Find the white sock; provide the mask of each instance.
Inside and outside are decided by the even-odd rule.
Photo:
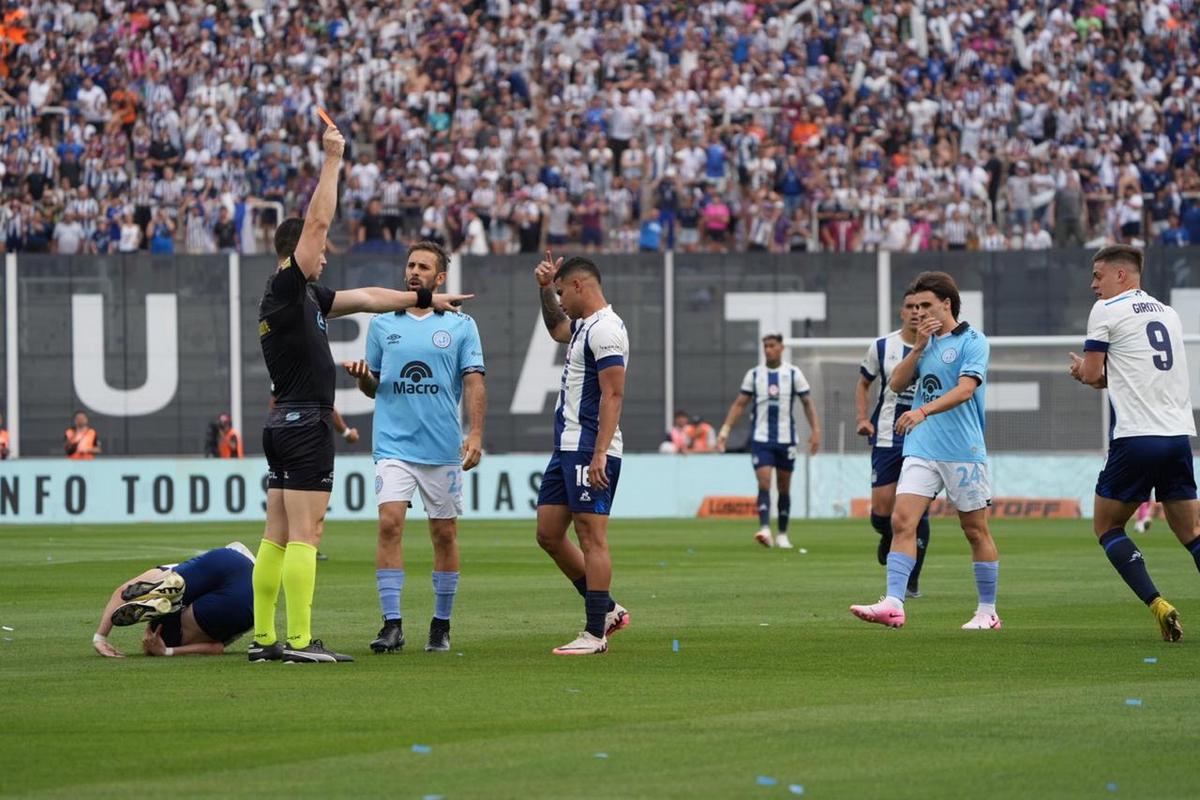
[[[978,603],[976,614],[985,614],[993,616],[996,616],[996,604]]]

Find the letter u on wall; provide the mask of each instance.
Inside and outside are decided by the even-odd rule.
[[[178,386],[178,343],[177,298],[174,293],[146,295],[146,347],[147,357],[146,382],[136,389],[115,389],[106,381],[105,370],[103,294],[76,294],[72,296],[72,374],[74,390],[83,405],[99,413],[114,416],[136,416],[153,414],[167,406],[173,398]]]

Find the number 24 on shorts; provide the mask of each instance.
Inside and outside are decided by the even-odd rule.
[[[960,479],[958,485],[959,488],[964,488],[979,481],[983,477],[978,465],[974,465],[970,472],[966,466],[961,466],[955,467]]]

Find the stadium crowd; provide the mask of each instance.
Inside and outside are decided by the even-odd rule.
[[[370,3],[363,0],[151,3],[138,0],[7,1],[0,29],[0,240],[10,252],[203,252],[264,250],[280,213],[301,214],[321,162],[316,105],[328,109],[350,141],[342,197],[343,243],[370,250],[419,235],[471,254],[530,252],[567,242],[587,250],[819,250],[1030,249],[1111,242],[1177,245],[1200,241],[1200,9],[1194,1],[1083,0],[712,2],[577,0]]]

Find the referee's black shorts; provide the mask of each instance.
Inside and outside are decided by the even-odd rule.
[[[263,448],[268,464],[268,488],[331,492],[333,487],[334,445],[334,432],[331,409],[277,407],[269,413],[263,432]]]

